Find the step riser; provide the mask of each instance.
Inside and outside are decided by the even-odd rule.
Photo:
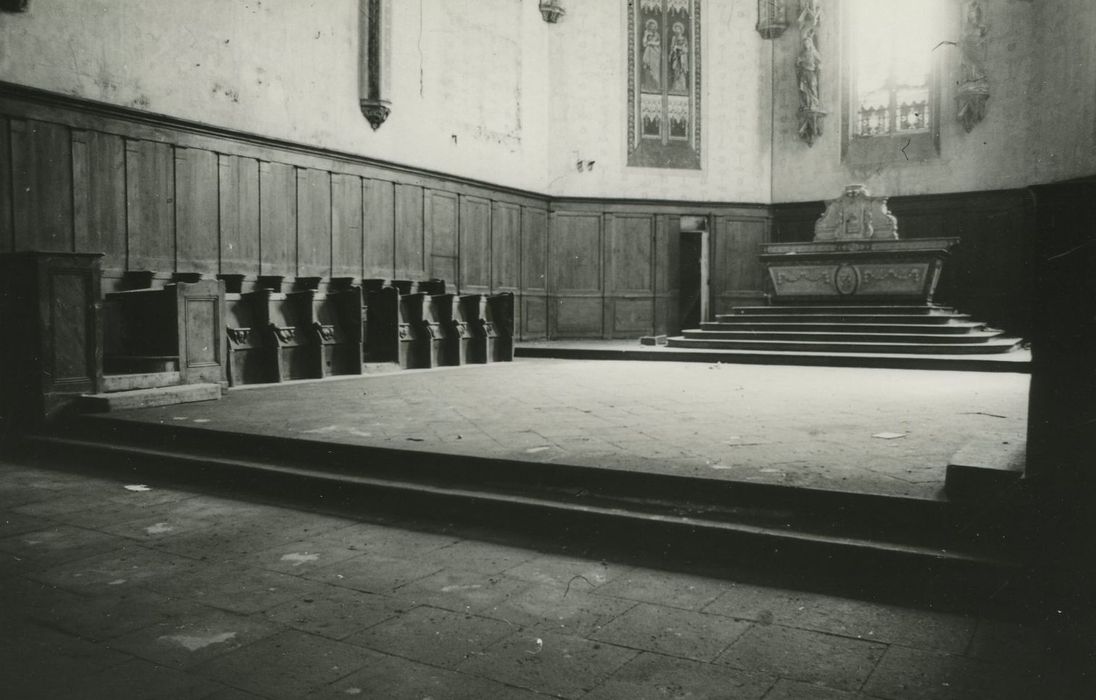
[[[707,322],[701,324],[700,329],[708,331],[752,332],[809,332],[832,333],[853,332],[876,333],[950,335],[960,335],[980,331],[985,328],[985,324],[972,323],[966,324],[893,324],[785,323],[721,322]]]
[[[954,313],[954,309],[949,307],[895,306],[878,305],[872,306],[859,306],[805,305],[777,305],[757,307],[735,307],[730,315],[743,316],[759,314],[891,314],[916,315],[933,315]]]
[[[669,338],[668,347],[701,349],[794,352],[815,352],[912,354],[962,355],[985,354],[1001,354],[1009,352],[1017,347],[1018,343],[989,343],[973,345],[925,344],[892,344],[818,343],[804,342],[693,340],[677,338]]]
[[[878,546],[809,539],[767,531],[729,530],[696,522],[671,521],[623,511],[609,512],[564,508],[550,502],[509,502],[396,487],[357,484],[331,476],[277,473],[245,465],[205,468],[186,458],[151,460],[141,454],[128,458],[113,451],[100,454],[84,449],[67,452],[63,447],[53,447],[48,454],[64,459],[80,458],[87,465],[124,474],[127,479],[208,484],[220,489],[242,489],[259,497],[303,499],[325,509],[371,518],[386,516],[422,517],[492,528],[507,537],[517,532],[544,537],[556,547],[565,542],[597,543],[634,556],[654,556],[662,566],[694,562],[730,573],[757,572],[767,575],[809,571],[811,576],[830,577],[877,591],[893,585],[896,593],[927,587],[932,591],[927,601],[940,602],[939,595],[956,605],[971,604],[1005,584],[1014,573],[1013,567]],[[871,571],[871,581],[864,581],[863,571]]]
[[[970,316],[965,314],[929,315],[867,315],[845,314],[798,314],[768,314],[732,315],[720,314],[715,317],[717,321],[725,323],[735,323],[741,321],[752,323],[826,323],[837,324],[856,323],[901,324],[946,324],[954,322],[970,322]]]
[[[279,464],[321,465],[325,473],[411,482],[426,485],[525,494],[538,494],[573,503],[629,508],[637,504],[651,512],[678,512],[699,517],[704,512],[714,519],[783,526],[790,518],[835,534],[834,520],[840,520],[848,535],[859,529],[904,541],[949,540],[951,529],[945,503],[913,499],[791,488],[783,486],[694,478],[554,463],[514,461],[356,445],[342,445],[310,440],[243,434],[204,428],[191,428],[104,419],[91,416],[73,424],[65,434],[94,444],[105,439],[110,444],[157,450],[166,445],[183,454]]]
[[[1001,336],[999,334],[969,334],[963,335],[953,334],[933,336],[922,335],[873,333],[768,332],[721,331],[701,330],[701,331],[683,331],[684,338],[692,340],[726,340],[806,342],[895,343],[980,344]]]

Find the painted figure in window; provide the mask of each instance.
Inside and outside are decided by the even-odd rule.
[[[647,90],[659,90],[661,86],[661,66],[662,54],[661,39],[658,22],[653,19],[648,19],[645,24],[645,30],[643,38],[642,71],[642,89]]]
[[[685,34],[685,26],[680,22],[675,22],[672,26],[673,35],[670,42],[669,55],[669,67],[671,79],[670,90],[677,92],[688,92],[688,61],[689,47],[688,40]]]

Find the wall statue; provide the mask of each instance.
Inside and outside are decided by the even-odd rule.
[[[986,69],[987,59],[987,42],[988,28],[984,21],[984,9],[980,0],[972,0],[964,3],[961,36],[959,44],[960,58],[960,76],[957,99],[957,117],[967,133],[971,131],[975,125],[984,119],[987,111],[987,102],[989,98],[989,87]]]
[[[800,49],[796,64],[797,82],[799,94],[799,137],[811,147],[816,138],[822,135],[825,112],[821,109],[820,84],[820,77],[822,58],[818,48],[817,32],[821,22],[821,9],[819,0],[801,0],[798,20],[800,31]]]

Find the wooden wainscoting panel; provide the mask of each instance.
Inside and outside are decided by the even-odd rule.
[[[460,292],[465,293],[488,293],[491,289],[492,259],[492,220],[491,201],[477,197],[461,196],[460,201],[460,239],[459,243],[460,265]]]
[[[33,120],[12,120],[10,126],[10,147],[12,175],[12,197],[14,228],[14,249],[19,250],[32,250],[56,252],[70,252],[74,250],[72,145],[69,127]]]
[[[297,218],[296,168],[282,163],[262,162],[260,166],[260,195],[261,273],[265,275],[293,276],[296,271],[297,246],[296,242]]]
[[[550,296],[549,337],[604,337],[604,305],[602,279],[602,215],[594,213],[554,212],[550,217],[549,260],[549,291]]]
[[[395,274],[395,259],[396,241],[394,191],[394,184],[386,180],[362,179],[363,226],[362,277],[372,279],[383,279],[392,278]]]
[[[451,192],[428,189],[426,193],[427,199],[426,210],[427,224],[424,238],[428,259],[427,276],[444,280],[449,291],[458,289],[460,284],[457,258],[459,249],[460,203],[456,194]]]
[[[331,174],[324,170],[297,168],[297,175],[297,268],[296,275],[303,277],[329,277],[331,273],[332,248],[331,233],[332,204],[331,199]]]
[[[74,206],[75,248],[77,252],[102,253],[101,265],[103,270],[116,272],[124,269],[126,262],[126,209],[125,142],[121,136],[93,131],[78,130],[72,132],[73,144]]]
[[[546,210],[523,206],[521,226],[521,287],[524,292],[536,291],[547,292],[548,214]]]
[[[680,216],[672,214],[656,216],[654,260],[655,304],[654,334],[676,333],[679,329],[680,271],[679,267],[680,253]]]
[[[260,188],[259,163],[256,159],[222,154],[219,158],[220,254],[220,273],[256,275],[260,272]]]
[[[491,290],[496,291],[518,291],[521,287],[521,249],[522,211],[519,205],[494,201],[492,213],[491,256]]]
[[[177,237],[176,270],[182,272],[198,272],[214,276],[218,271],[219,247],[218,159],[216,153],[197,149],[175,148],[175,198]]]
[[[396,183],[395,191],[395,277],[401,279],[420,279],[426,277],[426,267],[424,237],[424,195],[422,187]]]
[[[128,270],[149,270],[161,273],[173,272],[176,254],[174,163],[173,146],[158,142],[128,140],[126,144],[126,179]]]
[[[332,261],[332,276],[341,277],[361,277],[363,266],[363,188],[361,180],[358,176],[339,173],[335,173],[331,175]]]
[[[763,303],[765,296],[765,273],[759,259],[761,245],[768,241],[769,221],[761,218],[742,219],[720,216],[715,218],[715,225],[711,240],[711,295],[714,314],[729,313],[732,307],[738,305],[755,305]]]
[[[12,198],[12,163],[10,157],[0,158],[0,252],[8,252],[14,250],[15,243]],[[0,154],[11,154],[10,120],[5,116],[0,115]]]

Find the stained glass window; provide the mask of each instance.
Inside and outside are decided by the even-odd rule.
[[[628,0],[630,34],[633,43],[629,53],[629,165],[675,168],[700,168],[700,126],[698,117],[700,106],[700,0]]]

